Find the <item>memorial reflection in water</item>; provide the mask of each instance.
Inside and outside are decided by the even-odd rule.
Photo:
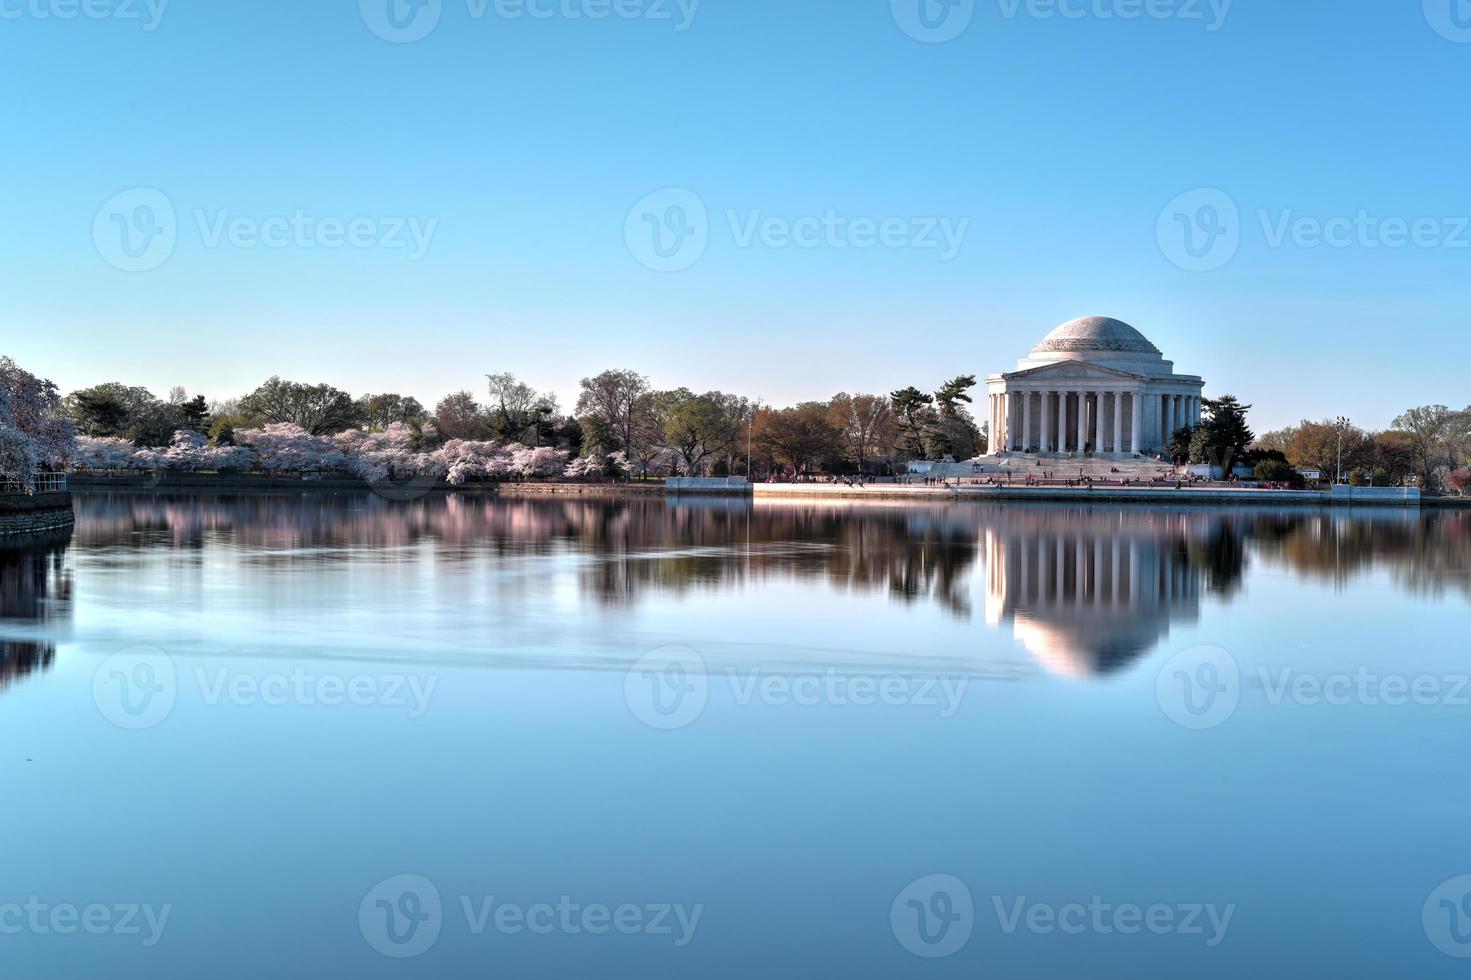
[[[1201,558],[1220,543],[1221,518],[1204,513],[1115,512],[1106,516],[1088,511],[1040,511],[1013,512],[1003,524],[986,528],[983,534],[987,581],[986,619],[991,626],[1009,622],[1018,641],[1050,671],[1078,678],[1108,673],[1126,666],[1168,636],[1172,623],[1196,621],[1207,574]]]
[[[466,658],[584,665],[588,651],[611,638],[643,643],[637,611],[658,606],[658,624],[680,622],[664,642],[726,643],[731,655],[780,641],[837,664],[857,646],[888,669],[986,669],[1025,650],[1024,661],[1069,678],[1102,678],[1126,669],[1165,644],[1174,626],[1196,622],[1208,605],[1229,603],[1255,570],[1338,588],[1368,572],[1381,573],[1400,593],[1471,596],[1471,514],[1456,512],[1267,510],[957,503],[932,505],[772,503],[722,500],[544,498],[516,500],[454,495],[393,502],[368,494],[261,496],[82,494],[70,561],[62,562],[63,544],[7,556],[0,631],[8,677],[48,663],[77,578],[78,604],[92,603],[87,634],[109,642],[129,634],[129,610],[166,588],[171,614],[155,628],[181,631],[149,638],[155,643],[239,642],[220,633],[232,621],[256,623],[246,638],[258,643],[265,630],[321,644],[355,623],[334,618],[343,607],[382,614],[373,636],[449,636]],[[732,621],[712,637],[708,612],[731,609]],[[996,636],[954,629],[972,621]]]

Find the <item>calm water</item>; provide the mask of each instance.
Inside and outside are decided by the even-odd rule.
[[[392,502],[372,496],[237,497],[82,495],[73,536],[0,553],[0,770],[11,843],[0,851],[0,961],[13,977],[814,977],[1461,976],[1471,940],[1471,794],[1463,764],[1471,736],[1471,514],[1337,513],[960,505],[927,507],[449,499]]]

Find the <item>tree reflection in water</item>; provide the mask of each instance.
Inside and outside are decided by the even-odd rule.
[[[35,671],[48,669],[55,660],[55,643],[36,635],[37,627],[69,618],[71,609],[71,574],[64,559],[70,535],[70,531],[42,536],[0,539],[0,691]]]
[[[942,504],[755,503],[717,498],[612,500],[577,496],[515,499],[451,495],[398,503],[367,494],[193,496],[85,494],[78,497],[77,546],[92,551],[160,546],[196,550],[228,545],[245,564],[295,563],[309,549],[314,560],[391,562],[400,549],[425,548],[434,563],[467,563],[545,555],[574,557],[580,592],[609,607],[637,604],[643,596],[788,581],[819,581],[844,592],[936,606],[964,620],[981,599],[988,624],[1009,624],[1019,642],[1047,668],[1072,676],[1095,676],[1121,670],[1167,638],[1172,624],[1196,619],[1202,601],[1232,602],[1252,561],[1340,585],[1376,567],[1387,567],[1396,586],[1414,594],[1471,596],[1471,515],[1462,512],[1269,510],[994,504],[968,501]],[[50,589],[64,591],[58,558]]]

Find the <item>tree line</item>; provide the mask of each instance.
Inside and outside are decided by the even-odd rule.
[[[457,441],[480,445],[478,458],[491,459],[490,446],[555,450],[574,462],[577,476],[747,475],[884,474],[899,472],[909,460],[968,459],[987,452],[987,432],[969,413],[976,376],[958,375],[930,391],[911,385],[884,394],[839,392],[828,399],[777,408],[731,392],[657,388],[635,370],[609,370],[581,380],[575,406],[565,411],[553,394],[536,390],[510,373],[487,374],[481,392],[457,391],[430,407],[400,392],[355,396],[331,385],[271,378],[243,397],[212,401],[177,387],[161,398],[142,388],[111,381],[60,396],[54,387],[0,357],[0,469],[10,476],[57,464],[71,433],[111,440],[110,453],[126,443],[174,460],[236,445],[236,432],[250,431],[257,447],[267,426],[294,425],[305,435],[356,447],[360,441],[343,433],[393,433],[385,459],[421,458]],[[1414,481],[1429,490],[1471,491],[1471,412],[1434,404],[1404,411],[1386,431],[1365,431],[1345,419],[1310,421],[1255,437],[1246,420],[1250,407],[1228,395],[1204,400],[1201,424],[1174,432],[1168,452],[1176,461],[1257,466],[1264,479],[1286,478],[1300,469],[1320,470],[1326,477],[1384,486]]]
[[[1259,447],[1281,453],[1293,466],[1321,471],[1326,478],[1338,479],[1340,470],[1345,483],[1387,486],[1413,482],[1430,491],[1452,489],[1463,495],[1471,490],[1471,407],[1457,411],[1440,404],[1409,409],[1395,418],[1388,430],[1374,431],[1358,427],[1345,418],[1303,422],[1264,434],[1258,441]]]
[[[331,385],[271,378],[243,397],[212,402],[177,386],[163,399],[144,388],[111,382],[79,390],[60,400],[59,409],[85,438],[127,440],[140,450],[199,449],[198,438],[217,448],[236,445],[236,433],[287,423],[314,437],[329,437],[353,430],[376,434],[400,425],[410,432],[416,449],[432,450],[454,440],[494,442],[560,450],[609,476],[812,474],[816,472],[889,473],[911,459],[969,458],[985,451],[985,435],[967,410],[976,377],[960,375],[930,394],[912,386],[885,395],[840,393],[829,399],[776,408],[743,396],[717,391],[697,393],[687,388],[655,389],[646,377],[632,370],[610,370],[581,380],[574,411],[564,412],[553,394],[536,390],[509,373],[488,374],[483,395],[463,389],[440,400],[431,411],[415,398],[393,392],[355,396]]]

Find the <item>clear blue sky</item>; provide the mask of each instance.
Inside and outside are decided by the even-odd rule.
[[[578,378],[611,366],[640,369],[657,385],[731,390],[783,402],[1005,370],[1053,325],[1081,314],[1115,315],[1140,327],[1184,370],[1256,404],[1257,429],[1339,413],[1377,427],[1411,404],[1469,402],[1471,251],[1467,79],[1471,77],[1471,9],[1452,19],[1451,0],[1236,0],[1224,14],[1199,0],[1064,0],[1068,18],[1016,0],[979,0],[934,23],[955,38],[929,44],[910,0],[701,0],[691,22],[673,0],[534,0],[551,17],[511,16],[533,0],[430,0],[423,10],[395,0],[405,32],[433,26],[421,40],[393,44],[386,0],[171,0],[153,24],[159,0],[88,0],[102,16],[56,17],[77,0],[3,0],[0,51],[13,90],[5,111],[2,351],[68,389],[112,379],[221,397],[246,392],[272,373],[364,391],[399,390],[429,401],[507,369],[571,402]],[[740,240],[751,214],[793,221],[831,211],[852,219],[970,222],[958,250],[856,246],[854,235],[804,248]],[[332,246],[294,234],[283,248],[210,239],[222,216],[260,225],[298,211],[313,218],[370,218],[374,242],[401,218],[437,223],[421,258],[403,248]],[[664,188],[690,189],[707,213],[705,250],[689,268],[665,273],[640,264],[638,201]],[[177,217],[174,247],[158,267],[127,273],[109,263],[140,198],[113,196],[140,187],[160,190]],[[1233,231],[1199,261],[1170,239],[1172,199],[1199,188],[1219,188],[1240,214]],[[1380,230],[1351,231],[1340,248],[1312,244],[1312,224],[1273,243],[1284,216],[1321,222],[1362,213],[1377,221],[1434,219],[1404,248]],[[1185,199],[1185,221],[1211,225],[1199,194]],[[1171,14],[1124,19],[1131,7]],[[601,6],[627,16],[577,17]]]

